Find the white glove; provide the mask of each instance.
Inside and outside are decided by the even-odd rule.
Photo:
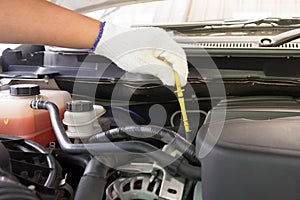
[[[175,82],[173,70],[177,71],[180,78],[181,84],[182,86],[186,85],[188,73],[186,55],[184,51],[170,36],[164,29],[149,27],[151,28],[127,28],[119,27],[109,23],[105,23],[103,34],[95,50],[96,54],[102,55],[110,59],[114,62],[121,68],[126,71],[134,73],[149,74],[153,75],[159,78],[164,84],[172,86],[175,85]]]

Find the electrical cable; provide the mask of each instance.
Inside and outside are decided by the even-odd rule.
[[[181,113],[181,111],[179,110],[175,112],[171,115],[170,119],[170,123],[172,127],[175,127],[174,119],[177,114]],[[199,113],[205,115],[206,117],[208,113],[202,110],[188,110],[185,112],[190,113]]]

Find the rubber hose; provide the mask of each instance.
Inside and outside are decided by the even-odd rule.
[[[90,200],[102,200],[106,185],[107,181],[107,173],[109,168],[104,165],[97,160],[96,158],[92,158],[89,162],[82,177],[81,177],[75,196],[75,200],[89,199]]]
[[[45,109],[49,111],[52,125],[54,131],[62,150],[69,153],[74,154],[87,154],[100,155],[104,153],[116,153],[120,152],[129,151],[136,153],[143,153],[143,156],[147,156],[155,161],[159,164],[165,166],[170,164],[167,169],[176,169],[178,174],[190,179],[195,180],[201,180],[201,168],[199,167],[192,166],[186,163],[184,163],[172,162],[176,159],[149,144],[142,142],[138,141],[134,141],[109,143],[103,143],[73,144],[68,137],[61,122],[59,111],[57,107],[54,103],[50,102],[40,101],[36,100],[32,100],[30,103],[31,108],[36,109]],[[193,170],[188,173],[182,168],[186,168]],[[174,167],[174,163],[178,164]]]
[[[191,165],[187,163],[182,162],[180,159],[176,159],[161,151],[155,147],[151,145],[142,145],[145,144],[140,142],[134,141],[129,141],[133,144],[126,149],[129,151],[141,153],[145,153],[153,156],[154,160],[160,160],[159,163],[163,165],[168,166],[166,168],[169,172],[174,173],[174,171],[179,175],[187,178],[193,180],[201,180],[201,169],[200,167]],[[157,153],[160,152],[162,153]]]
[[[0,182],[0,196],[2,200],[14,200],[18,199],[31,200],[38,200],[37,196],[31,191],[24,186],[17,183],[3,180],[1,181]]]
[[[70,165],[75,165],[80,167],[84,169],[85,169],[89,162],[91,158],[91,156],[87,155],[71,155],[67,153],[62,151],[59,149],[54,149],[52,152],[53,156],[54,154],[57,161],[58,160],[61,164],[61,162],[66,163]]]
[[[195,164],[200,165],[200,161],[196,158],[194,145],[193,145],[186,140],[175,132],[167,129],[156,126],[152,126],[148,125],[149,126],[131,126],[112,129],[105,132],[97,134],[91,137],[88,141],[91,143],[96,143],[113,141],[128,139],[142,140],[147,138],[151,138],[156,139],[173,146],[185,155],[191,162]]]

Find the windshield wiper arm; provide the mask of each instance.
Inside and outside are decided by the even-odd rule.
[[[289,42],[296,39],[300,38],[300,28],[298,28],[296,29],[284,32],[275,36],[271,37],[266,37],[262,38],[259,42],[259,46],[262,47],[277,47],[281,45]]]

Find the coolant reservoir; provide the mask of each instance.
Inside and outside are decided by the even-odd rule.
[[[65,91],[53,90],[40,90],[39,85],[24,84],[19,85],[15,85],[11,86],[9,90],[0,91],[0,134],[5,134],[9,135],[22,137],[37,142],[43,146],[47,146],[51,142],[56,141],[56,138],[52,128],[49,114],[47,110],[35,110],[30,107],[30,101],[38,98],[39,99],[45,101],[50,101],[54,103],[58,106],[60,113],[61,117],[63,117],[63,114],[66,108],[66,102],[71,100],[71,97],[69,93]]]

